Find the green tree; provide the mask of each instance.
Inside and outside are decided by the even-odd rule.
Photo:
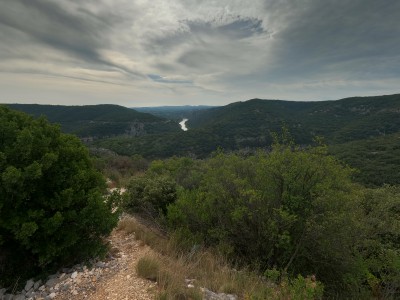
[[[36,272],[48,268],[56,267],[62,264],[67,264],[99,254],[105,249],[102,237],[108,234],[116,224],[118,215],[111,213],[111,204],[102,197],[105,186],[104,179],[93,167],[87,150],[75,136],[62,134],[58,126],[50,125],[44,118],[34,119],[22,113],[12,111],[0,105],[0,282],[9,283],[19,276],[30,276]]]

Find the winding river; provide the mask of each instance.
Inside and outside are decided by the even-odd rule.
[[[189,120],[185,118],[180,122],[179,123],[180,125],[182,130],[185,131],[189,130],[188,129],[186,126],[186,125],[185,123]]]

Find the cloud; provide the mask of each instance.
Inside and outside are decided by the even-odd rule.
[[[136,102],[149,101],[148,105],[164,104],[215,104],[257,97],[301,100],[332,99],[345,96],[396,92],[400,76],[400,2],[395,0],[380,1],[366,0],[314,0],[288,1],[256,0],[249,2],[234,0],[209,1],[191,0],[152,1],[130,0],[58,0],[5,0],[0,3],[0,73],[4,80],[0,82],[0,102],[17,99],[43,101],[64,102],[71,98],[79,98],[80,103],[114,102],[131,106]]]
[[[154,81],[156,82],[167,83],[188,84],[191,84],[191,81],[177,79],[171,78],[163,77],[159,75],[153,74],[149,74],[148,77]]]

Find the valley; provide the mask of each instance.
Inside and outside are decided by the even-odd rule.
[[[96,298],[108,295],[150,295],[138,288],[130,288],[122,280],[151,287],[151,293],[173,297],[181,293],[187,299],[208,294],[246,298],[249,293],[258,299],[290,299],[299,293],[308,293],[306,299],[335,298],[339,292],[342,296],[369,295],[372,288],[366,282],[365,276],[374,276],[382,298],[390,297],[399,291],[400,274],[394,263],[398,258],[398,224],[396,217],[398,203],[400,178],[400,94],[387,96],[347,98],[333,101],[305,102],[253,99],[218,107],[150,108],[157,115],[116,105],[70,106],[27,105],[17,104],[5,106],[33,115],[34,119],[16,114],[17,118],[27,118],[37,126],[46,126],[46,118],[58,125],[45,130],[54,138],[60,129],[67,135],[58,142],[69,141],[88,158],[73,168],[57,157],[68,157],[70,147],[61,147],[32,162],[29,167],[21,170],[11,167],[4,169],[2,178],[6,183],[2,191],[10,193],[7,185],[13,186],[22,175],[36,183],[29,185],[35,200],[43,197],[35,187],[50,187],[45,172],[62,177],[68,170],[74,187],[83,189],[80,180],[97,180],[100,187],[101,176],[108,178],[109,191],[99,203],[112,207],[107,226],[109,231],[116,226],[117,214],[133,215],[144,223],[120,221],[118,228],[125,226],[126,232],[135,236],[134,248],[144,243],[153,249],[137,258],[127,250],[132,261],[128,268],[119,270],[111,277],[98,278],[107,288],[84,280],[79,286],[74,278],[68,280],[74,283],[73,288],[62,291],[26,291],[21,293],[49,293],[63,298],[81,291]],[[35,131],[30,135],[16,127],[11,118],[2,120],[6,132],[17,132],[15,147],[24,147],[26,155],[36,156],[38,151],[47,147],[48,139]],[[6,162],[3,152],[13,161],[25,161],[5,143],[0,154],[1,162]],[[63,209],[64,202],[56,200],[63,196],[68,204],[69,188],[49,197]],[[84,165],[99,175],[81,176],[79,169]],[[140,263],[150,265],[158,271],[140,270]],[[240,284],[241,279],[254,285],[251,291]],[[232,263],[250,271],[233,272]],[[195,264],[204,259],[205,267],[193,269]],[[59,171],[52,171],[53,162],[60,162]],[[195,276],[198,285],[186,280],[188,276]],[[124,194],[111,193],[117,187],[123,188]],[[184,263],[176,259],[183,253],[186,257]],[[15,136],[10,133],[1,138],[10,140]],[[152,279],[158,284],[150,284],[142,279]],[[7,108],[0,106],[4,114],[11,113]],[[33,220],[37,219],[37,213],[27,216]],[[230,276],[221,280],[226,269]],[[58,183],[53,183],[51,191],[58,188]],[[181,274],[174,274],[176,268],[181,268]],[[65,213],[75,218],[75,213]],[[57,211],[53,218],[60,218]]]

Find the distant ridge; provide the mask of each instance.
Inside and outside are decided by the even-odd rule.
[[[10,108],[24,112],[36,117],[44,115],[49,121],[60,124],[63,131],[68,133],[72,133],[84,138],[96,138],[109,137],[121,135],[136,136],[158,133],[179,131],[179,125],[172,122],[147,113],[142,113],[122,106],[109,104],[77,106],[51,105],[27,104],[4,104]]]
[[[180,120],[184,118],[190,118],[198,111],[213,108],[218,106],[214,106],[200,105],[196,106],[188,105],[183,106],[169,106],[147,107],[139,107],[133,108],[140,112],[149,113],[161,117],[174,120]]]
[[[310,143],[315,135],[323,136],[330,143],[343,142],[394,133],[400,130],[400,94],[391,95],[366,97],[354,97],[337,100],[310,102],[304,102],[277,100],[270,100],[252,99],[247,101],[231,103],[225,106],[199,111],[187,122],[188,127],[194,129],[199,128],[208,130],[222,137],[234,139],[236,143],[235,148],[240,148],[240,143],[244,146],[251,141],[267,135],[269,131],[277,131],[286,123],[298,143]]]

